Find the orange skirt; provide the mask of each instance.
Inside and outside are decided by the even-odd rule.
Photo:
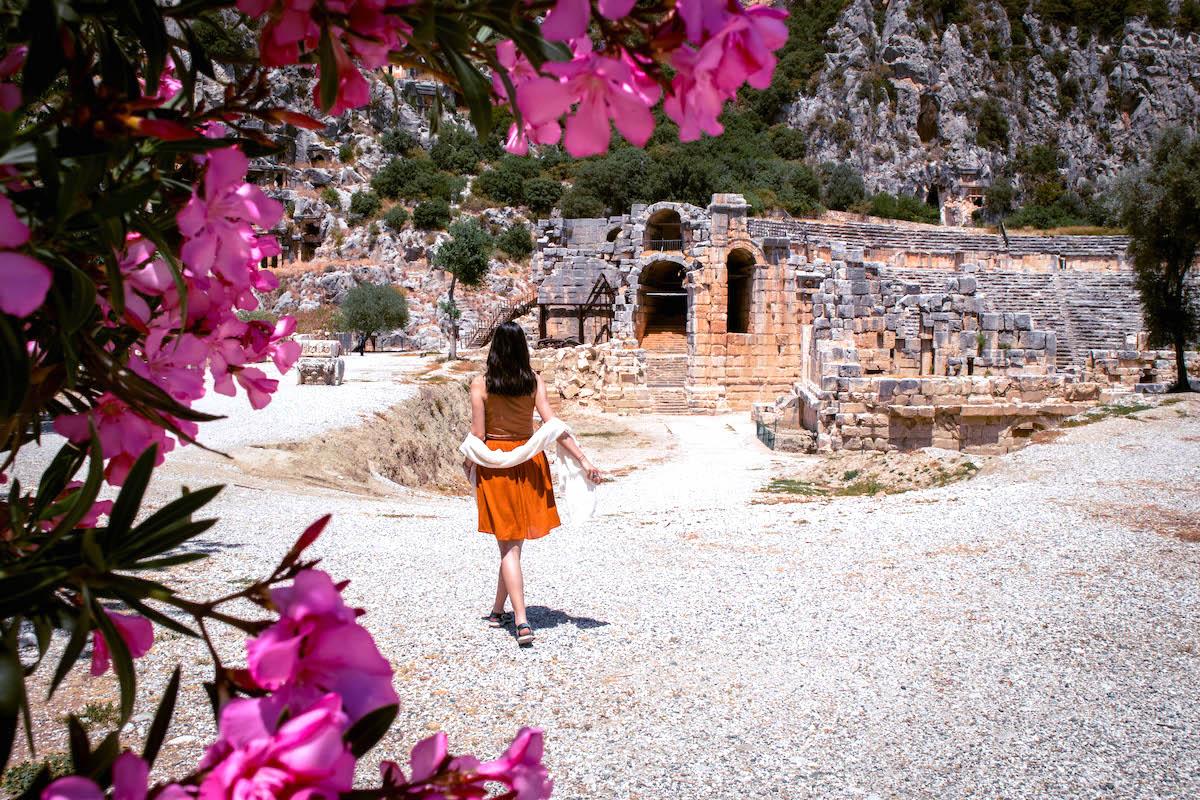
[[[476,491],[479,532],[493,535],[499,540],[523,540],[543,537],[560,524],[555,502],[548,460],[543,452],[516,467],[505,469],[478,468]],[[525,440],[493,440],[485,442],[490,450],[510,451],[523,444]]]

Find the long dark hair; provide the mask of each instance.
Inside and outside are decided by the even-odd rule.
[[[528,345],[524,331],[516,322],[507,322],[497,327],[494,332],[488,356],[485,377],[486,389],[489,394],[520,396],[532,394],[536,386],[536,378],[531,365]]]

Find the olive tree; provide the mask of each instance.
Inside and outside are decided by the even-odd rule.
[[[459,333],[459,321],[461,314],[455,299],[456,286],[460,283],[469,288],[479,287],[486,276],[494,246],[493,238],[475,218],[462,218],[450,226],[449,232],[452,237],[440,246],[434,258],[435,266],[449,273],[451,277],[447,300],[440,306],[450,323],[451,331],[448,356],[452,360],[457,359],[457,344]]]
[[[348,292],[340,307],[337,322],[339,328],[356,333],[365,340],[376,335],[380,332],[404,327],[408,323],[409,315],[405,295],[394,286],[363,283]]]
[[[1200,317],[1193,279],[1197,257],[1200,252],[1200,139],[1173,128],[1164,133],[1146,164],[1125,178],[1121,188],[1121,220],[1131,236],[1129,248],[1145,320],[1152,342],[1171,346],[1176,353],[1177,375],[1172,391],[1187,391],[1190,387],[1186,371],[1185,352],[1187,345],[1200,334]]]

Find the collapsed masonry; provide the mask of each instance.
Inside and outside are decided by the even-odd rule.
[[[1174,373],[1170,354],[1147,350],[1124,237],[1000,237],[976,232],[854,223],[831,224],[751,218],[741,195],[715,195],[708,209],[672,202],[634,208],[631,214],[603,220],[548,220],[540,223],[534,280],[539,283],[537,332],[543,343],[578,345],[537,350],[537,365],[560,398],[613,411],[695,413],[750,409],[762,423],[779,428],[777,440],[802,449],[908,449],[930,445],[974,452],[1002,452],[1020,446],[1035,432],[1121,393],[1162,390]],[[1200,376],[1200,356],[1192,354],[1188,369]],[[615,288],[599,303],[597,286]]]

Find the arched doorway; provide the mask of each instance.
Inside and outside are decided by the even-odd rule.
[[[683,238],[681,217],[678,212],[671,209],[663,209],[651,215],[647,221],[646,226],[644,249],[654,251],[666,251],[683,250]]]
[[[636,326],[640,343],[646,349],[686,353],[687,294],[683,284],[685,273],[684,265],[671,261],[655,261],[642,270],[639,280]]]
[[[750,326],[755,260],[753,255],[744,249],[735,249],[730,252],[727,258],[727,333],[750,333]]]

